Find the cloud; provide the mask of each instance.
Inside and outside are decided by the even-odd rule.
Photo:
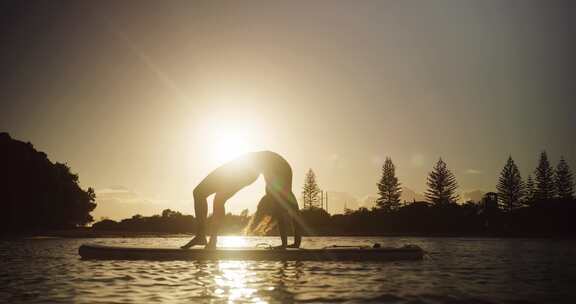
[[[464,192],[463,192],[461,196],[464,201],[469,201],[469,200],[473,201],[478,202],[482,199],[486,192],[482,190],[472,190],[474,191]]]
[[[339,154],[333,153],[335,154],[331,154],[328,159],[329,161],[330,167],[336,169],[342,169],[347,167],[346,162]]]
[[[192,211],[192,204],[189,199],[171,200],[144,197],[138,193],[122,186],[114,186],[95,190],[97,207],[92,213],[95,220],[99,220],[103,217],[118,220],[131,217],[136,214],[147,216],[156,214],[160,214],[163,209],[170,209],[190,214]]]
[[[425,201],[426,199],[424,195],[420,193],[418,193],[411,189],[406,187],[402,187],[402,190],[401,201],[406,202],[421,201]]]
[[[400,198],[401,202],[405,202],[410,203],[414,201],[424,201],[427,199],[424,195],[406,187],[402,187],[402,193]],[[371,208],[376,206],[376,201],[379,195],[375,194],[369,194],[362,197],[358,200],[359,207]]]
[[[482,174],[483,172],[479,170],[475,169],[468,169],[464,172],[467,174],[475,175]]]
[[[113,200],[123,204],[141,204],[145,203],[147,204],[151,203],[140,196],[140,195],[126,188],[118,186],[100,189],[95,190],[96,194],[96,201],[102,201]]]
[[[359,199],[359,206],[362,207],[369,208],[369,209],[376,206],[376,201],[378,197],[377,195],[367,195]]]

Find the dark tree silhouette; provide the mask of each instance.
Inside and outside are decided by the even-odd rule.
[[[446,163],[440,158],[434,167],[432,172],[430,172],[427,181],[428,190],[426,191],[425,195],[428,200],[436,205],[445,205],[455,203],[459,197],[456,193],[458,186],[456,179],[452,172],[447,167]]]
[[[487,192],[479,202],[469,201],[463,204],[452,203],[457,199],[455,192],[457,187],[455,178],[442,160],[438,161],[428,179],[428,199],[433,203],[418,201],[404,204],[387,212],[381,212],[380,208],[369,209],[362,207],[355,210],[345,208],[344,214],[329,214],[324,210],[308,204],[301,214],[303,221],[307,224],[306,235],[356,236],[401,234],[406,235],[468,236],[527,237],[576,236],[572,217],[576,212],[576,205],[573,200],[554,199],[544,204],[527,202],[538,202],[530,193],[536,193],[532,177],[528,176],[524,202],[517,192],[522,183],[518,169],[510,156],[500,177],[497,187],[500,193]],[[164,210],[161,214],[148,217],[137,215],[119,222],[106,220],[96,223],[92,228],[98,233],[132,232],[143,233],[157,232],[180,233],[196,232],[193,228],[197,219],[190,215],[184,215],[171,210]],[[251,220],[246,209],[239,215],[226,214],[224,221],[224,233],[240,234]],[[306,181],[308,192],[318,197],[319,190],[314,173],[310,169]],[[273,224],[270,228],[262,231],[266,235],[279,235],[279,228]],[[558,171],[570,171],[567,165],[560,165]],[[383,171],[392,172],[391,160],[389,166],[383,166]],[[528,205],[522,208],[516,208],[522,201]],[[209,217],[208,224],[213,223],[213,218]]]
[[[318,234],[322,235],[330,233],[334,228],[330,224],[330,216],[324,209],[318,208],[307,208],[302,210],[302,218],[307,224],[307,229],[306,233],[313,234]]]
[[[321,191],[318,185],[316,180],[316,176],[312,169],[309,169],[306,175],[302,193],[303,201],[303,206],[308,209],[313,208],[321,208],[320,204],[321,204],[319,195]]]
[[[536,200],[541,201],[549,201],[555,197],[555,190],[554,169],[550,165],[547,155],[545,151],[543,151],[540,156],[538,167],[536,168],[535,173],[536,187],[535,196]]]
[[[144,216],[137,214],[130,218],[124,219],[118,222],[110,219],[105,219],[94,224],[92,227],[95,231],[100,232],[114,231],[119,232],[127,231],[131,232],[162,233],[192,233],[196,232],[195,228],[195,216],[182,214],[179,212],[166,209],[161,212],[161,215]],[[249,219],[247,211],[243,211],[240,215],[233,215],[229,213],[225,215],[223,219],[222,232],[226,234],[241,234],[248,223]],[[213,217],[208,217],[208,223],[211,224]]]
[[[94,190],[90,188],[84,190],[80,188],[77,174],[73,174],[66,164],[50,162],[45,153],[37,151],[31,144],[12,139],[7,133],[0,133],[0,185],[0,198],[3,209],[0,213],[0,233],[29,232],[40,231],[50,229],[59,229],[72,228],[85,225],[93,221],[90,212],[96,207]]]
[[[524,191],[524,185],[519,171],[511,156],[510,155],[501,173],[497,186],[499,200],[504,210],[510,212],[520,206]]]
[[[536,191],[534,182],[531,175],[529,175],[525,184],[524,203],[527,205],[532,205],[535,199],[535,195]]]
[[[388,212],[393,210],[397,210],[400,206],[400,198],[402,191],[398,179],[395,174],[395,167],[391,159],[392,158],[387,157],[382,168],[382,175],[380,180],[377,184],[379,196],[376,202],[378,208],[384,211]]]
[[[492,215],[493,214],[498,212],[499,211],[498,198],[498,194],[494,192],[487,192],[483,197],[481,201],[480,202],[480,207],[483,213]]]
[[[556,169],[555,183],[557,194],[559,198],[565,200],[569,200],[573,199],[574,186],[573,177],[572,173],[567,163],[563,157],[561,157]]]

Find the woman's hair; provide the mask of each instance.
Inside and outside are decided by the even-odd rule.
[[[286,224],[291,228],[292,220],[286,220],[295,217],[294,212],[298,210],[298,204],[294,199],[290,199],[293,195],[288,197],[287,199],[278,198],[270,194],[267,194],[262,197],[257,206],[257,210],[251,218],[244,231],[245,234],[258,235],[265,235],[276,227],[278,219],[283,216]]]
[[[245,234],[260,235],[264,235],[268,232],[274,228],[276,220],[278,213],[278,205],[275,200],[270,194],[265,194],[260,200],[257,206],[257,210],[251,218],[245,230]]]

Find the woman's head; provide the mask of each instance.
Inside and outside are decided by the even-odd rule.
[[[245,230],[246,233],[255,234],[264,234],[273,229],[278,220],[283,219],[286,224],[290,225],[293,223],[289,219],[294,218],[295,214],[298,210],[298,204],[294,196],[290,195],[284,199],[280,196],[276,196],[272,194],[265,194],[260,200],[257,206],[257,209],[250,221]]]
[[[276,200],[272,195],[266,194],[260,200],[257,206],[257,209],[250,221],[247,228],[247,232],[252,233],[257,233],[263,230],[269,230],[271,225],[272,220],[275,220],[279,214],[278,209],[279,205]],[[266,227],[258,227],[260,226],[268,226]]]

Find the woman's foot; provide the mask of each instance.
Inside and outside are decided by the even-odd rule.
[[[209,242],[208,242],[204,248],[205,249],[210,249],[208,250],[216,249],[216,239],[215,237],[211,237]]]
[[[198,245],[206,245],[207,243],[206,237],[202,236],[196,236],[190,241],[186,244],[180,247],[182,249],[188,249],[191,247]]]

